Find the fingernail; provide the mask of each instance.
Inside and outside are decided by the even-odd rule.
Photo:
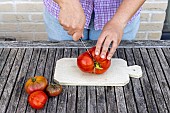
[[[99,55],[99,52],[95,52],[96,55]]]
[[[107,57],[108,60],[112,59],[110,58],[112,57]]]
[[[101,55],[101,58],[105,58],[105,55]]]

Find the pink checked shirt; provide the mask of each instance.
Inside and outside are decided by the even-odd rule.
[[[120,5],[122,1],[123,0],[80,0],[81,3],[84,10],[85,16],[86,14],[86,19],[85,28],[89,28],[88,27],[90,23],[91,17],[93,11],[95,12],[94,25],[95,30],[101,30],[106,23],[112,18],[115,13],[117,9]],[[59,4],[57,4],[52,0],[43,0],[46,8],[49,12],[49,13],[53,15],[58,19],[58,17],[60,9],[58,5]],[[130,23],[135,17],[139,15],[140,11],[140,8],[136,13],[131,19],[129,22]]]

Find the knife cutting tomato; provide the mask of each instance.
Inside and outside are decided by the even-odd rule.
[[[87,50],[86,52],[85,52],[79,55],[77,59],[77,65],[81,71],[91,73],[97,74],[101,74],[107,71],[111,64],[111,61],[106,58],[101,58],[100,55],[95,55],[95,48],[97,47],[93,47],[89,49],[90,55]]]

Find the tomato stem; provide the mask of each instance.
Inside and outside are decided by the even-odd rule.
[[[35,82],[36,80],[36,78],[34,77],[32,77],[32,82]]]
[[[59,85],[59,81],[55,81],[55,83]]]
[[[54,88],[58,87],[57,88],[61,87],[60,86],[60,84],[58,83],[56,84],[52,84],[50,85]]]
[[[95,68],[100,70],[103,69],[100,64],[101,63],[95,62],[94,63]]]

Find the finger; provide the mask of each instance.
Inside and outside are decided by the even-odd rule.
[[[106,54],[107,52],[111,42],[113,41],[111,37],[109,36],[107,36],[104,42],[103,47],[101,53],[101,58],[105,58],[106,56]]]
[[[66,31],[69,31],[69,28],[64,27],[62,28]]]
[[[73,36],[74,33],[76,33],[72,30],[71,30],[67,32],[69,35]]]
[[[72,37],[73,37],[73,40],[76,41],[80,39],[82,35],[82,33],[80,32],[75,32]]]
[[[104,33],[101,33],[101,34],[98,39],[96,46],[95,53],[95,55],[99,55],[100,53],[101,47],[104,41],[106,36],[108,36]]]
[[[59,24],[64,27],[66,27],[66,23],[62,20],[59,20]]]
[[[114,54],[117,48],[117,46],[118,46],[116,41],[113,41],[112,46],[109,53],[107,57],[108,60],[110,60]]]

